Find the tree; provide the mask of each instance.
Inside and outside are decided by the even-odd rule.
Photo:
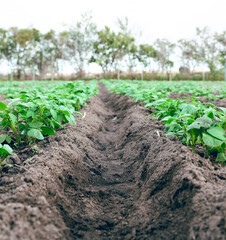
[[[226,62],[226,31],[225,31],[221,34],[217,34],[216,32],[215,36],[214,36],[218,43],[219,47],[219,61],[222,66],[225,66]]]
[[[3,52],[5,48],[6,42],[5,40],[6,38],[7,31],[4,29],[0,28],[0,60],[4,59],[4,54]]]
[[[134,44],[135,39],[126,32],[122,31],[116,33],[113,31],[111,31],[109,27],[105,26],[105,28],[100,31],[99,30],[97,34],[98,38],[97,41],[95,41],[93,45],[94,49],[94,53],[91,58],[89,62],[94,62],[100,65],[102,68],[104,74],[108,72],[113,69],[115,70],[118,69],[119,71],[120,63],[127,54],[131,54],[135,49]]]
[[[10,32],[4,29],[0,29],[0,58],[6,60],[8,63],[11,70],[11,80],[13,80],[13,67],[14,69],[13,57],[15,52],[16,44],[15,39]]]
[[[137,45],[134,43],[133,43],[129,45],[127,50],[126,59],[125,59],[128,69],[128,71],[131,73],[132,72],[134,67],[136,67],[139,53],[138,50],[139,52]]]
[[[21,77],[21,72],[24,72],[28,62],[29,56],[32,50],[33,44],[31,43],[37,41],[37,34],[38,30],[34,29],[19,29],[15,27],[11,27],[8,31],[4,30],[1,30],[0,50],[5,59],[7,60],[11,69],[11,72],[16,69],[17,73],[17,78],[20,79]]]
[[[112,66],[114,62],[116,57],[115,54],[114,47],[116,35],[115,33],[111,31],[109,27],[105,26],[105,28],[97,32],[98,40],[93,43],[94,52],[90,59],[90,62],[94,62],[101,66],[103,73],[105,74],[110,71],[110,69]]]
[[[156,58],[155,58],[159,65],[162,71],[162,74],[170,65],[171,67],[173,63],[170,59],[170,55],[171,56],[174,50],[176,44],[172,43],[166,39],[158,39],[154,42],[154,46],[156,50]]]
[[[35,60],[38,48],[40,47],[41,34],[40,31],[34,28],[32,28],[32,36],[27,43],[28,49],[26,55],[26,59],[25,59],[23,71],[28,71],[30,74],[30,71],[33,75],[33,79],[35,75],[36,64],[35,66]]]
[[[181,56],[180,56],[183,66],[192,71],[194,71],[195,67],[197,67],[200,63],[202,58],[202,54],[200,51],[197,41],[193,39],[191,40],[181,39],[178,41],[178,45],[181,51]]]
[[[132,60],[135,48],[134,40],[135,42],[135,40],[129,33],[125,32],[119,32],[119,33],[115,35],[114,43],[112,48],[115,58],[115,64],[114,68],[119,70],[120,68],[121,63],[125,56],[127,56]],[[131,62],[130,63],[131,65]]]
[[[11,27],[10,32],[14,38],[15,43],[15,47],[13,57],[15,62],[15,66],[17,71],[17,79],[20,79],[21,77],[21,73],[24,72],[27,65],[28,59],[33,47],[33,43],[38,40],[36,39],[37,35],[37,30],[35,29],[24,29],[12,28]]]
[[[67,53],[68,51],[67,59],[73,64],[78,76],[83,78],[85,65],[89,65],[89,60],[92,54],[93,50],[93,46],[96,36],[96,25],[92,20],[92,16],[88,13],[86,13],[81,16],[81,21],[78,22],[74,25],[70,26],[70,28],[67,35]]]
[[[118,58],[118,66],[122,60],[125,60],[129,72],[132,72],[134,67],[135,67],[138,59],[137,54],[138,56],[138,48],[135,42],[135,38],[129,26],[128,18],[127,17],[123,19],[118,18],[117,22],[119,29],[118,37],[122,37],[118,39],[118,50],[121,52]]]
[[[145,68],[150,67],[151,63],[151,62],[155,57],[156,59],[156,54],[157,54],[156,50],[151,45],[147,44],[141,44],[139,45],[139,49],[138,58],[140,62],[141,62],[144,67]]]
[[[196,31],[199,43],[199,47],[202,58],[202,62],[207,65],[211,73],[214,73],[216,70],[220,52],[219,51],[218,46],[218,42],[214,36],[214,35],[210,33],[207,27],[203,28],[204,29],[197,28]]]
[[[58,36],[54,30],[50,30],[50,31],[44,34],[40,34],[40,39],[38,43],[35,48],[35,50],[31,56],[30,57],[30,64],[34,64],[38,71],[41,80],[42,79],[44,78],[47,72],[51,72],[51,79],[53,79],[54,72],[57,71],[58,66],[57,64],[57,60],[61,58],[61,54],[59,48],[60,48],[59,43]]]

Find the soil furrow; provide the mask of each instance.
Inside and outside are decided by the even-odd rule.
[[[0,240],[29,239],[62,239],[161,239],[224,239],[225,233],[226,198],[225,181],[225,167],[212,164],[209,159],[205,159],[195,153],[188,147],[182,145],[176,137],[165,137],[162,123],[147,117],[150,112],[139,104],[135,103],[129,97],[112,94],[102,85],[99,95],[92,98],[90,102],[82,111],[86,117],[77,119],[77,125],[64,129],[38,143],[38,153],[33,154],[29,148],[17,154],[22,163],[20,167],[11,169],[8,173],[2,173],[0,179]]]

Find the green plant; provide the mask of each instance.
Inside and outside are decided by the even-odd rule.
[[[161,83],[161,90],[158,84],[140,83],[136,82],[112,81],[102,81],[110,90],[118,94],[124,94],[131,97],[136,101],[141,101],[147,104],[144,106],[153,110],[151,116],[163,122],[165,126],[166,135],[173,135],[178,137],[185,144],[191,146],[195,151],[195,145],[198,143],[204,146],[208,155],[215,152],[217,154],[216,161],[226,165],[226,138],[225,134],[226,126],[226,108],[217,108],[212,104],[199,102],[197,97],[187,98],[190,102],[185,102],[184,100],[174,99],[167,99],[168,91],[174,88],[167,83]],[[194,92],[207,95],[210,94],[210,89],[205,89],[201,90],[197,88],[192,90]],[[188,92],[193,83],[189,83],[185,85],[183,90]]]
[[[81,81],[76,81],[78,82],[59,83],[51,88],[33,88],[25,90],[24,89],[20,89],[14,93],[10,92],[10,96],[14,97],[8,105],[0,101],[0,119],[1,117],[0,126],[1,130],[8,131],[8,135],[0,135],[0,143],[6,142],[18,148],[28,144],[32,144],[39,140],[43,140],[46,135],[54,135],[56,130],[63,127],[64,122],[65,123],[75,124],[75,117],[82,114],[77,111],[85,105],[87,100],[93,95],[98,93],[96,81],[85,83]],[[11,152],[8,145],[2,145],[2,150],[3,148],[2,163],[7,156],[6,152],[7,150],[9,155]]]
[[[10,164],[6,163],[4,163],[4,162],[10,154],[14,153],[13,152],[12,148],[7,144],[0,144],[0,168],[6,165],[12,166]]]

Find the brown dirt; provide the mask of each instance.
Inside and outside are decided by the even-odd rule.
[[[226,99],[224,98],[225,99],[210,100],[204,97],[198,97],[199,99],[198,100],[205,103],[211,103],[218,107],[222,107],[226,108]],[[178,93],[171,93],[168,97],[168,98],[175,99],[180,99],[180,100],[184,97],[189,97],[187,98],[196,97],[198,96],[185,93],[186,94]],[[184,101],[188,102],[191,100],[183,99]]]
[[[188,147],[184,146],[174,137],[164,137],[163,127],[161,123],[146,117],[149,113],[147,109],[138,104],[133,103],[130,98],[109,93],[106,88],[102,87],[99,96],[94,97],[82,111],[86,115],[83,119],[79,118],[76,126],[70,126],[38,144],[39,150],[37,154],[31,155],[30,150],[26,149],[16,157],[23,163],[11,169],[6,173],[2,173],[0,179],[0,240],[35,239],[60,239],[184,239],[225,239],[226,193],[225,182],[226,178],[225,167],[214,165],[207,159],[202,158]]]

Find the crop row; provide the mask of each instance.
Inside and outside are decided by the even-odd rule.
[[[8,97],[13,98],[8,105],[0,101],[0,128],[4,134],[0,134],[0,166],[7,164],[6,160],[8,155],[12,154],[13,150],[13,147],[19,148],[24,145],[35,143],[36,140],[43,140],[45,135],[54,135],[56,130],[63,127],[62,124],[67,123],[75,124],[75,118],[79,113],[78,111],[80,107],[85,105],[86,101],[93,95],[97,94],[98,90],[97,83],[94,81],[87,83],[81,81],[65,83],[60,83],[44,88],[38,88],[18,89],[14,92],[8,91]]]
[[[16,81],[10,82],[0,82],[0,94],[8,98],[12,99],[16,97],[22,92],[26,89],[26,92],[29,92],[33,90],[33,89],[37,89],[41,91],[44,89],[50,88],[51,89],[58,86],[64,82],[60,81],[47,81],[42,80],[44,81],[28,81],[20,82]]]
[[[136,84],[139,88],[146,89],[150,88],[152,90],[164,92],[168,95],[171,93],[189,94],[194,96],[201,97],[199,96],[204,97],[210,100],[213,100],[226,98],[226,83],[222,82],[206,82],[184,81],[177,82],[161,81],[132,81],[128,80],[127,83],[131,83]]]
[[[193,99],[195,98],[190,98],[190,102],[177,99],[176,100],[167,98],[167,93],[163,86],[162,90],[147,86],[146,89],[138,84],[135,84],[131,82],[119,81],[107,81],[103,80],[102,83],[104,83],[110,91],[119,94],[123,94],[131,97],[136,101],[144,102],[146,107],[153,109],[153,113],[151,115],[163,122],[168,136],[178,136],[183,143],[190,146],[195,150],[195,146],[197,143],[202,145],[206,148],[207,156],[211,154],[216,154],[216,161],[226,165],[226,137],[225,133],[226,125],[226,108],[216,108],[213,104],[207,103],[202,103]]]

